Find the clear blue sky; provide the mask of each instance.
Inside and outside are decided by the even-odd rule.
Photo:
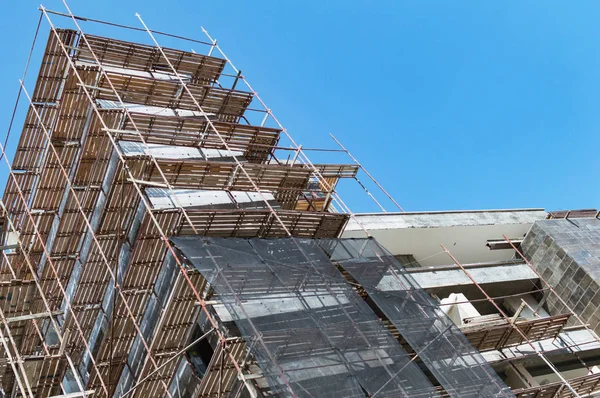
[[[201,25],[206,27],[298,141],[306,146],[335,147],[328,134],[334,133],[408,211],[427,210],[541,207],[551,210],[599,206],[600,185],[598,181],[600,137],[600,1],[409,1],[203,1],[73,0],[69,3],[76,14],[138,26],[134,13],[139,12],[151,28],[202,39]],[[3,58],[0,67],[0,140],[4,137],[39,14],[36,1],[4,1],[0,24]],[[341,193],[354,211],[367,211],[376,209],[355,185],[345,184]],[[43,3],[49,9],[63,10],[60,0],[49,0]],[[34,62],[27,86],[32,87],[39,64]],[[44,23],[38,49],[44,46],[48,27]],[[17,135],[23,123],[20,118],[13,133]],[[55,17],[57,26],[67,25]],[[9,150],[17,143],[11,140]]]

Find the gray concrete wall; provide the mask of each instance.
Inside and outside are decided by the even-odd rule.
[[[523,253],[547,282],[551,285],[571,309],[575,312],[598,333],[600,328],[600,220],[593,218],[582,218],[580,219],[563,219],[541,220],[536,221],[524,240],[521,246]],[[550,313],[554,315],[570,312],[555,296],[551,294],[547,302]],[[576,321],[572,319],[574,325]]]

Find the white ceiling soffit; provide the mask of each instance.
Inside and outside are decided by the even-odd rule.
[[[204,114],[210,119],[214,119],[216,115],[213,113],[206,113],[195,110],[191,110],[175,108],[161,107],[147,105],[127,103],[122,104],[116,101],[101,99],[97,99],[96,102],[101,109],[123,109],[123,107],[133,113],[138,113],[156,116],[190,118],[204,118]]]
[[[253,192],[232,191],[228,192],[221,190],[204,190],[174,189],[171,194],[168,189],[149,187],[144,190],[151,204],[154,209],[165,209],[176,208],[178,203],[183,207],[205,208],[209,209],[230,208],[236,208],[236,204],[241,207],[247,209],[261,209],[266,207],[263,198],[260,194]],[[275,201],[274,196],[270,193],[261,193],[274,208],[278,207]]]
[[[356,220],[351,220],[343,233],[343,237],[365,237],[363,226],[381,244],[394,255],[405,254],[412,254],[420,265],[427,266],[453,264],[453,260],[443,251],[440,245],[444,245],[461,263],[466,264],[493,261],[504,261],[513,258],[515,252],[511,249],[490,251],[486,244],[489,239],[502,239],[503,234],[513,239],[522,238],[529,230],[534,221],[546,217],[545,211],[538,209],[526,210],[480,211],[414,213],[394,213],[356,214]]]
[[[127,75],[140,77],[149,79],[171,81],[179,82],[179,78],[183,79],[185,81],[189,80],[192,77],[188,74],[179,73],[179,77],[173,73],[162,72],[154,71],[143,71],[139,70],[107,65],[102,65],[102,69],[108,73],[114,73]],[[82,61],[75,61],[76,66],[82,66],[93,67],[97,65],[94,63]]]
[[[150,143],[144,144],[140,142],[123,141],[119,141],[119,145],[122,151],[125,156],[142,156],[147,155],[162,159],[175,159],[179,160],[190,159],[216,160],[233,158],[234,156],[240,160],[244,160],[242,151],[234,151],[204,148],[177,146]]]

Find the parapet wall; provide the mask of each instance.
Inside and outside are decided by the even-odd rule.
[[[522,243],[521,248],[524,255],[564,301],[573,310],[598,333],[600,329],[600,219],[592,218],[580,218],[578,219],[560,219],[540,220],[536,221]],[[549,295],[547,303],[549,310],[552,315],[568,312],[566,306],[554,295]]]

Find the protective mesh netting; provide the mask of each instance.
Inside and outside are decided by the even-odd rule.
[[[196,267],[208,281],[249,346],[275,396],[362,397],[368,396],[387,397],[423,397],[440,396],[435,388],[382,323],[375,313],[346,280],[330,259],[330,255],[361,283],[365,283],[370,296],[399,330],[451,396],[511,397],[507,388],[460,332],[437,308],[425,292],[408,283],[406,289],[384,279],[390,274],[403,271],[393,256],[383,252],[375,241],[338,239],[318,240],[292,238],[280,239],[239,239],[235,238],[173,237],[173,241],[184,257]],[[382,294],[377,286],[382,283],[392,287]]]
[[[444,388],[449,395],[455,397],[513,397],[512,392],[454,323],[450,320],[437,304],[416,282],[394,256],[372,239],[335,239],[321,240],[320,245],[328,253],[330,260],[342,267],[367,291],[369,297],[393,324]]]

